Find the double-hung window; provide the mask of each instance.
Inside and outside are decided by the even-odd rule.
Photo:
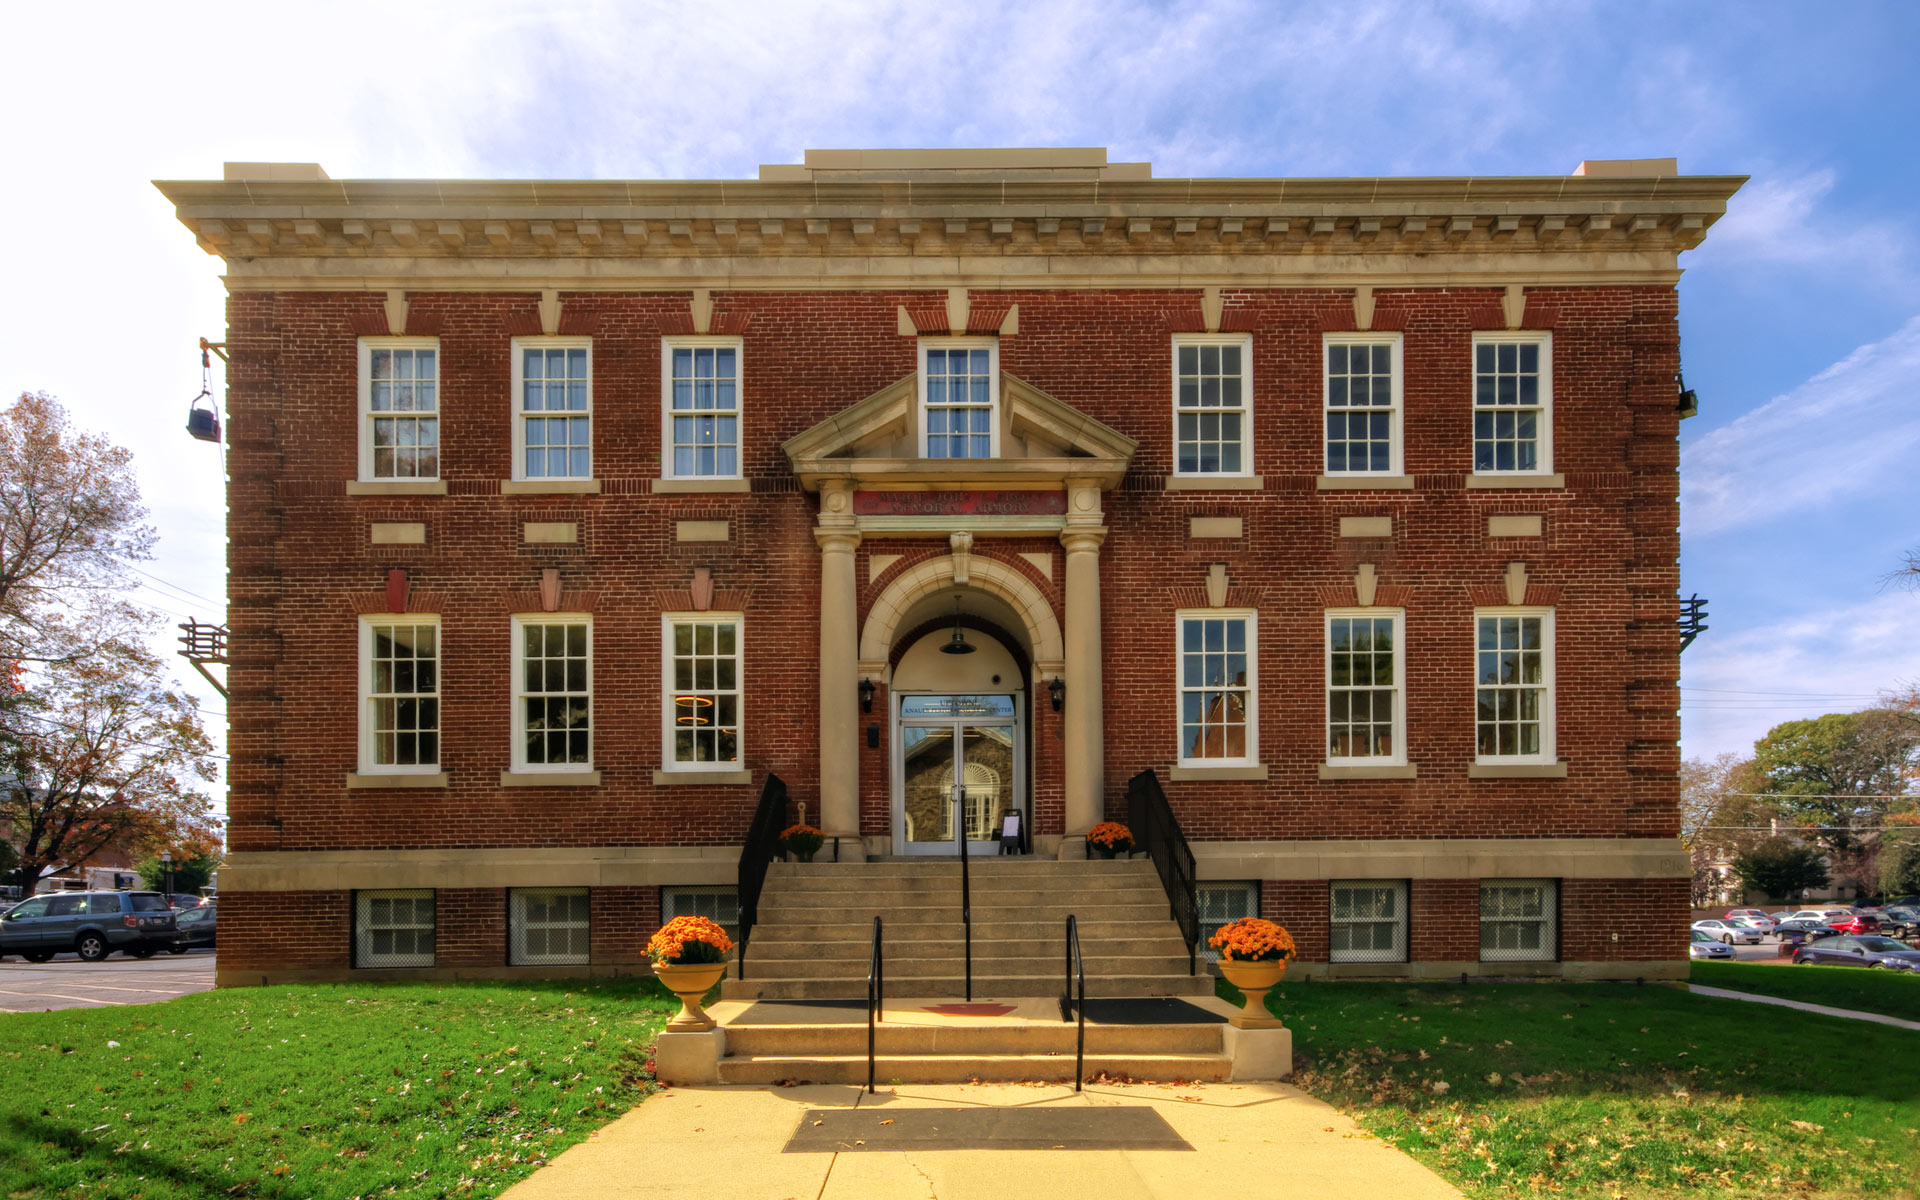
[[[515,479],[526,481],[553,480],[586,480],[592,478],[592,361],[591,339],[582,337],[515,338],[512,344],[513,362]]]
[[[738,615],[696,614],[669,614],[663,617],[664,729],[663,769],[674,771],[738,770],[742,759],[742,620]]]
[[[1399,476],[1402,472],[1402,401],[1401,334],[1327,334],[1323,344],[1324,368],[1325,471],[1330,475]]]
[[[362,481],[436,481],[440,475],[438,340],[434,338],[362,338],[359,342],[359,476]]]
[[[433,966],[435,953],[435,892],[429,889],[364,891],[354,892],[355,966],[364,968]]]
[[[1475,612],[1476,664],[1476,758],[1481,763],[1555,762],[1553,662],[1553,609],[1482,609]]]
[[[1405,881],[1333,881],[1330,886],[1330,962],[1402,962],[1407,960],[1407,885]]]
[[[1251,337],[1180,336],[1173,340],[1173,390],[1176,475],[1244,476],[1251,473]]]
[[[590,616],[542,614],[514,618],[514,770],[536,772],[588,771],[592,763],[592,633]]]
[[[1182,766],[1221,766],[1254,765],[1257,758],[1257,618],[1251,611],[1212,610],[1177,614],[1177,684],[1180,730],[1179,761]]]
[[[740,429],[741,405],[741,343],[739,338],[674,338],[663,341],[664,443],[665,477],[677,479],[737,479],[742,476]]]
[[[662,888],[662,921],[668,921],[683,916],[699,916],[715,921],[732,939],[739,940],[739,906],[737,889],[729,886],[690,886]]]
[[[1473,344],[1474,473],[1496,475],[1544,474],[1551,471],[1551,333],[1476,333]]]
[[[1554,879],[1490,879],[1481,881],[1480,896],[1481,962],[1555,961],[1558,957],[1558,881]]]
[[[1327,760],[1330,765],[1398,765],[1406,763],[1401,609],[1330,610],[1326,616]]]
[[[360,765],[363,773],[378,774],[432,773],[439,769],[440,701],[439,670],[440,655],[439,618],[434,616],[363,617],[360,626],[360,658],[361,668]]]
[[[921,341],[919,382],[923,455],[927,458],[988,458],[998,455],[998,420],[999,382],[997,341],[992,338],[940,338]]]

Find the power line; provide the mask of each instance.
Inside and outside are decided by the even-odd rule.
[[[29,720],[39,721],[51,726],[73,733],[83,733],[88,732],[84,727],[66,724],[38,714],[19,712],[11,715]],[[137,739],[124,739],[130,744],[172,753],[175,748]],[[204,752],[204,756],[219,759],[223,761],[230,761],[230,756],[210,751]]]
[[[183,587],[122,560],[123,564],[135,572],[184,594],[184,596],[224,607],[227,602],[202,595]]]

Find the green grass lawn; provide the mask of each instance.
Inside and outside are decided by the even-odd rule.
[[[1294,1031],[1296,1085],[1350,1112],[1369,1132],[1407,1151],[1474,1196],[1647,1197],[1911,1197],[1920,1174],[1920,1033],[1632,984],[1409,984],[1323,983],[1285,985],[1269,995],[1270,1005]]]
[[[1692,963],[1692,983],[1920,1021],[1920,973],[1886,971],[1840,966],[1791,966],[1703,961]]]
[[[495,1195],[644,1096],[647,1048],[678,1003],[649,981],[313,985],[218,990],[154,1005],[8,1016],[0,1027],[0,1198],[30,1200],[87,1196],[155,1200],[195,1197],[486,1197]]]

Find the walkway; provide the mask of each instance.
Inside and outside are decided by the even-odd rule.
[[[504,1200],[569,1200],[584,1195],[608,1199],[850,1200],[857,1197],[1012,1200],[1096,1197],[1100,1200],[1245,1200],[1252,1196],[1339,1200],[1387,1194],[1398,1200],[1458,1200],[1460,1193],[1416,1161],[1366,1134],[1338,1111],[1284,1084],[1089,1085],[1081,1094],[1055,1085],[984,1084],[883,1087],[876,1096],[842,1085],[753,1088],[673,1089],[654,1096],[506,1193]]]
[[[1886,1015],[1833,1007],[1754,993],[1690,984],[1687,989],[1693,994],[1716,998],[1740,1000],[1794,1009],[1823,1015],[1870,1022],[1912,1030],[1920,1030],[1920,1023]]]

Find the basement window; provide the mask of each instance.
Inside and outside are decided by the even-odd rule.
[[[410,890],[359,891],[355,893],[355,943],[354,966],[364,968],[401,967],[431,967],[435,960],[435,893],[432,889]]]
[[[1225,925],[1242,918],[1259,915],[1259,885],[1257,881],[1208,881],[1197,883],[1195,888],[1200,932],[1199,954],[1207,962],[1218,962],[1219,952],[1207,944],[1209,939]]]
[[[1330,886],[1330,962],[1402,962],[1407,961],[1408,928],[1407,919],[1407,885],[1405,881],[1335,881]]]
[[[737,940],[739,933],[739,907],[737,889],[723,886],[686,886],[662,888],[662,923],[681,916],[695,916],[704,917],[720,925],[730,938]]]
[[[590,960],[590,889],[582,888],[522,888],[509,890],[510,965],[568,965],[587,964]]]
[[[1558,961],[1558,881],[1554,879],[1490,879],[1481,882],[1481,962],[1549,962]]]

